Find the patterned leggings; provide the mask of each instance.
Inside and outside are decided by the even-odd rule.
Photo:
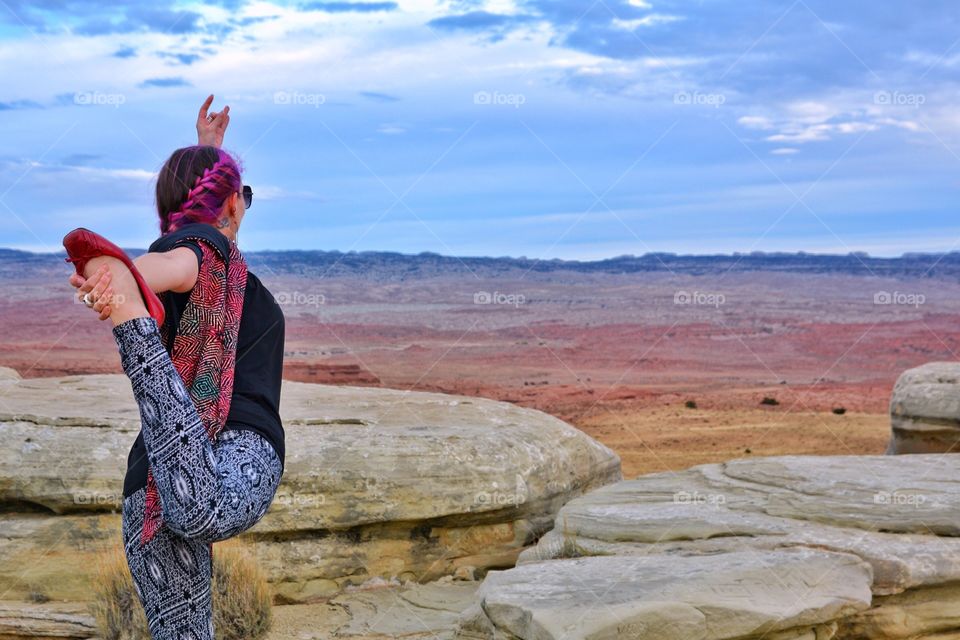
[[[112,327],[123,369],[129,377],[140,411],[145,448],[161,500],[164,524],[145,546],[140,543],[146,488],[141,488],[122,500],[122,534],[126,557],[140,601],[144,608],[153,640],[214,640],[211,600],[212,543],[237,535],[259,522],[270,506],[282,474],[282,464],[271,443],[253,430],[223,430],[212,443],[193,403],[161,339],[156,321],[151,317],[137,317]]]

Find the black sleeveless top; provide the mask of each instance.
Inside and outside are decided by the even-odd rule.
[[[272,295],[254,274],[248,270],[235,363],[235,376],[230,408],[224,429],[240,429],[253,430],[267,439],[273,446],[283,463],[285,458],[285,434],[279,414],[279,408],[284,350],[285,322],[281,308]],[[211,240],[219,253],[227,260],[230,254],[230,240],[212,225],[204,223],[189,223],[177,230],[159,238],[150,245],[147,252],[163,252],[178,246],[187,246],[196,252],[199,265],[202,261],[202,251],[197,240],[187,236],[199,236]],[[129,453],[123,491],[124,499],[147,484],[148,461],[141,430]],[[170,330],[166,347],[171,354],[179,320],[191,294],[187,292],[168,292],[164,297],[164,307]]]

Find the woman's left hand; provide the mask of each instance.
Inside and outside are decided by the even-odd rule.
[[[222,112],[207,113],[212,102],[215,97],[211,94],[200,107],[196,126],[198,135],[198,144],[203,145],[210,145],[219,148],[221,147],[224,135],[229,122],[229,106],[225,106]]]
[[[76,273],[72,274],[69,279],[70,284],[77,288],[76,295],[77,301],[86,306],[83,300],[84,294],[90,293],[89,298],[95,302],[90,308],[99,314],[99,320],[106,320],[111,314],[112,310],[110,304],[114,292],[110,285],[111,275],[105,264],[101,266],[88,280]]]

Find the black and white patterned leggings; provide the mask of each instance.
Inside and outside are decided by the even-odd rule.
[[[282,474],[282,464],[271,443],[253,430],[223,430],[212,443],[186,388],[162,342],[156,322],[152,317],[137,317],[112,327],[123,369],[129,377],[140,411],[145,448],[161,500],[164,523],[146,546],[140,543],[146,488],[141,488],[122,500],[122,535],[127,560],[139,598],[144,608],[153,640],[214,640],[211,600],[211,543],[237,535],[257,523],[270,507]]]

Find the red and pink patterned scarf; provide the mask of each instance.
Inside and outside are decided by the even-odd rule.
[[[231,404],[237,343],[247,277],[247,266],[236,244],[231,241],[229,261],[225,261],[208,239],[194,236],[201,241],[202,258],[197,281],[180,318],[171,354],[171,358],[193,401],[211,440],[215,441],[218,435],[224,428]],[[141,537],[142,546],[150,540],[163,523],[161,505],[152,470],[148,468],[144,521]],[[168,321],[159,328],[164,345],[168,344],[170,329]],[[166,293],[160,294],[162,300]]]

